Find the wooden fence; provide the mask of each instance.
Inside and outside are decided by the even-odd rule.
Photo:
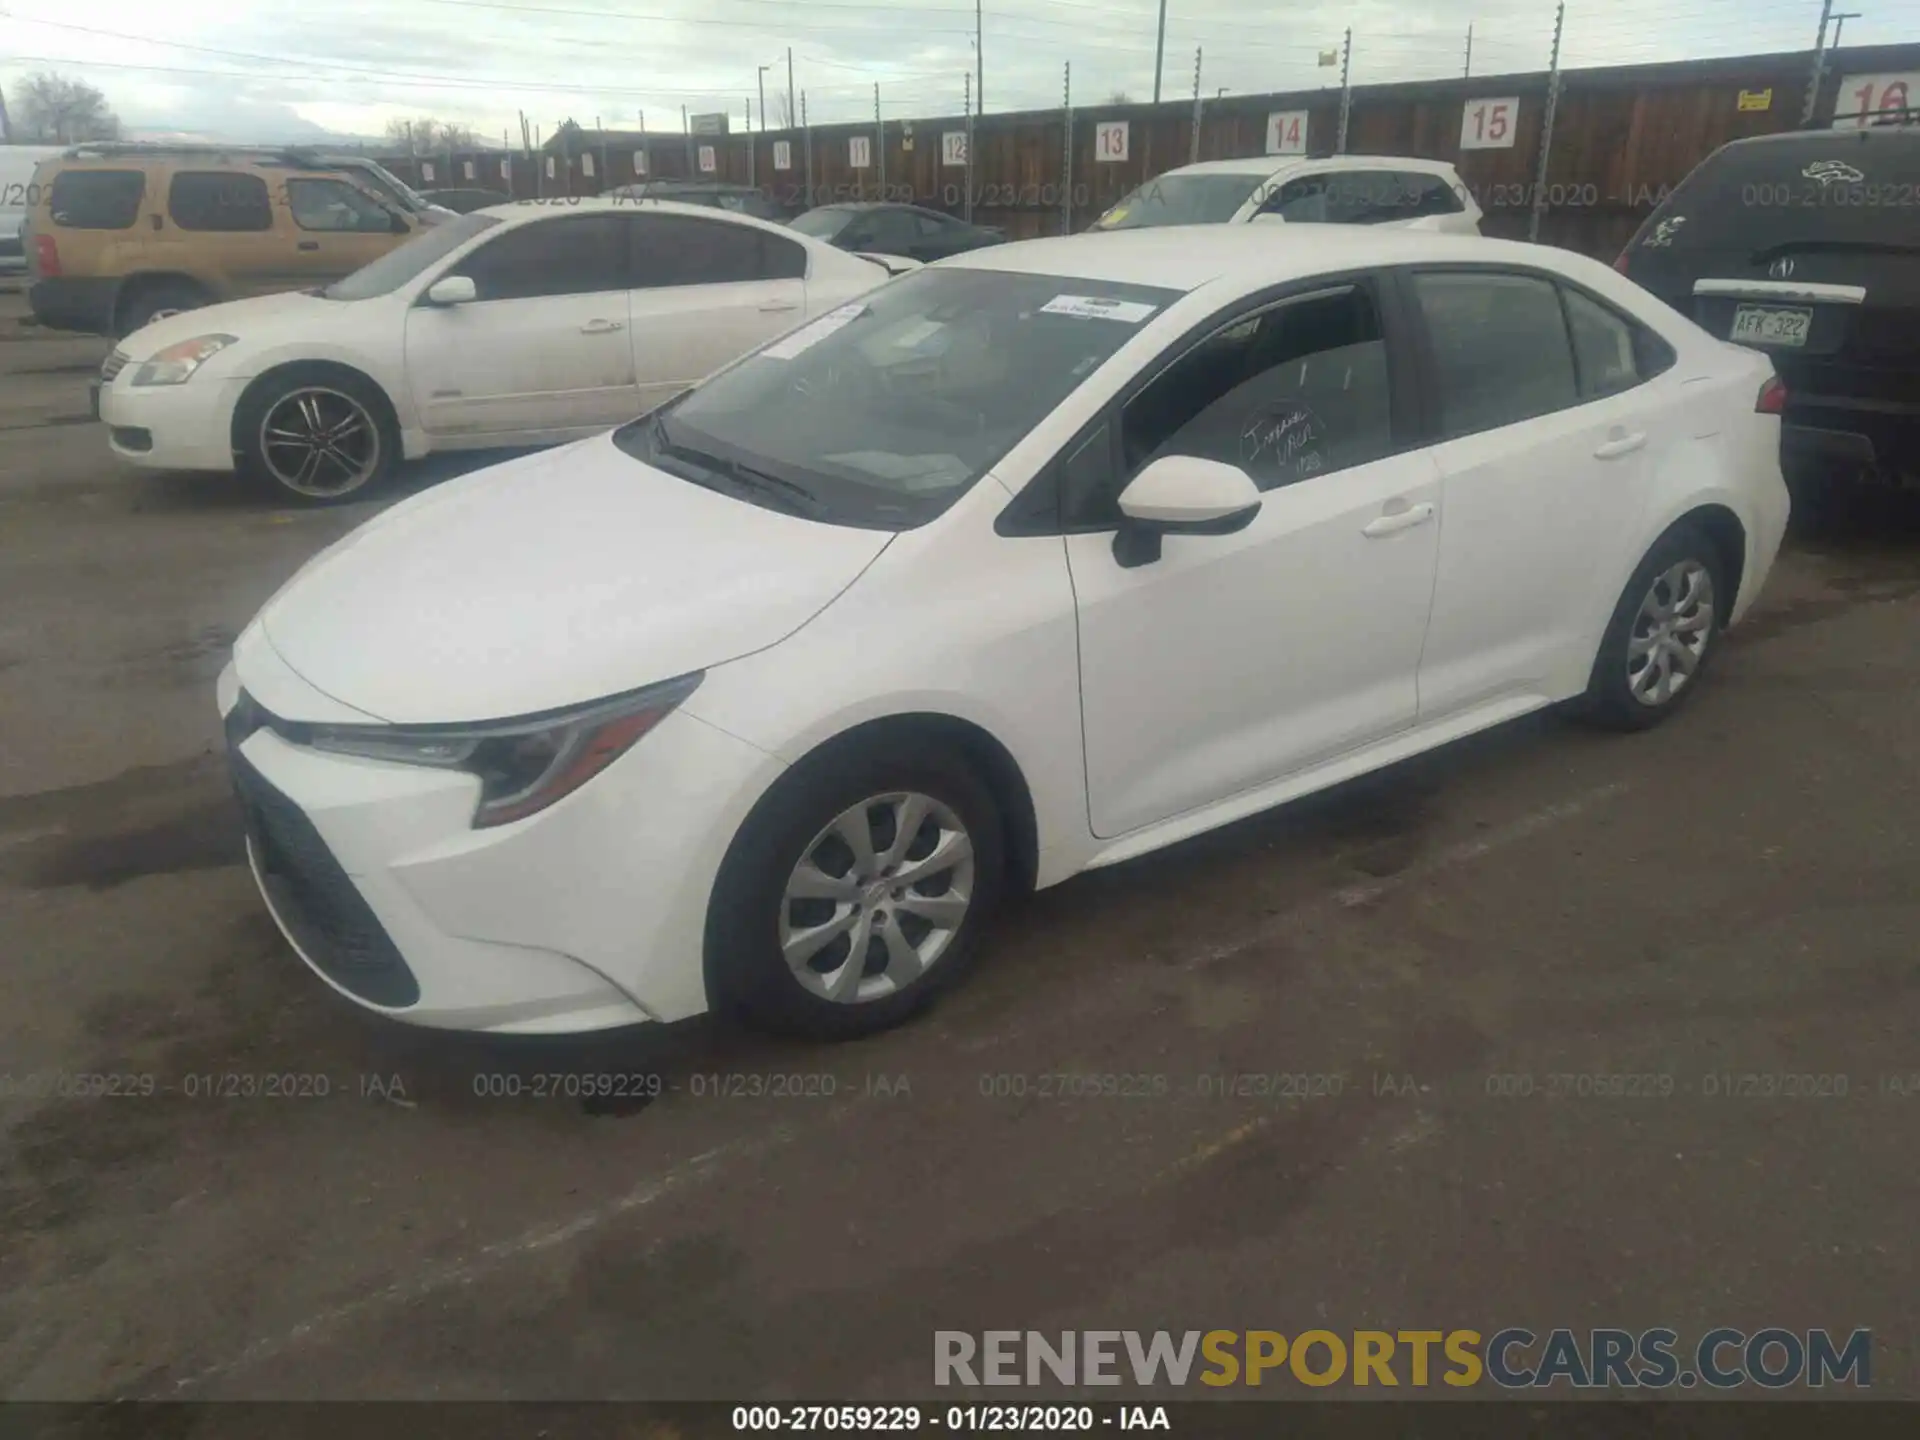
[[[1197,148],[1192,101],[1091,106],[1071,112],[1072,162],[1067,165],[1067,115],[1059,110],[992,114],[974,121],[974,166],[955,163],[949,137],[967,132],[963,115],[887,121],[876,141],[873,121],[714,137],[667,135],[568,153],[484,153],[385,161],[416,186],[483,184],[523,197],[594,194],[642,178],[697,178],[756,184],[791,212],[838,199],[902,199],[952,213],[971,215],[1018,238],[1078,231],[1144,180],[1194,159],[1225,159],[1267,154],[1272,116],[1305,113],[1298,139],[1310,152],[1332,151],[1337,139],[1340,92],[1331,89],[1212,99],[1202,107]],[[1403,154],[1451,161],[1486,213],[1486,233],[1523,238],[1537,192],[1546,196],[1540,239],[1610,259],[1662,197],[1714,148],[1733,139],[1797,127],[1812,66],[1807,52],[1666,64],[1581,70],[1563,73],[1544,187],[1537,182],[1549,77],[1541,72],[1357,87],[1351,93],[1347,151],[1359,154]],[[1848,77],[1920,72],[1920,45],[1852,48],[1830,55],[1815,117],[1831,118]],[[1504,147],[1462,149],[1463,132],[1476,118],[1482,127],[1511,127]],[[1115,145],[1114,122],[1125,122],[1125,146]],[[1487,107],[1510,101],[1500,116]]]

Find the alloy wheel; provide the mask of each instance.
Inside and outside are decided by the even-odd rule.
[[[1629,690],[1638,702],[1649,707],[1665,706],[1692,680],[1704,658],[1715,629],[1715,597],[1711,572],[1698,560],[1686,558],[1655,577],[1638,610],[1627,642],[1627,675]]]
[[[338,498],[362,487],[375,474],[382,456],[379,426],[363,404],[341,391],[323,387],[302,387],[281,397],[268,410],[261,422],[260,453],[274,480],[286,490],[316,499]]]
[[[841,812],[808,843],[788,878],[781,901],[777,939],[789,969],[806,991],[834,1003],[859,1004],[899,993],[917,980],[950,949],[967,916],[974,893],[974,847],[965,826],[948,806],[920,792],[898,792],[873,796]]]

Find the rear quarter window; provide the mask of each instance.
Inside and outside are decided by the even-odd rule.
[[[49,210],[54,224],[62,228],[115,230],[131,228],[138,216],[145,189],[145,175],[139,170],[71,169],[57,174],[49,188]]]

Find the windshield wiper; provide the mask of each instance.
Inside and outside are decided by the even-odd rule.
[[[823,508],[818,496],[803,486],[747,464],[680,445],[667,438],[663,418],[655,417],[649,429],[656,451],[731,480],[737,488],[749,491],[774,502],[789,513],[809,518],[818,517]]]

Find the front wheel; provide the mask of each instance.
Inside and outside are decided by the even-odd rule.
[[[1003,822],[989,789],[959,760],[882,742],[863,752],[849,751],[800,767],[762,802],[739,835],[716,883],[708,929],[709,974],[743,1017],[758,1028],[815,1039],[848,1039],[897,1025],[962,978],[1000,898],[1004,872]]]
[[[272,379],[244,399],[235,424],[235,442],[245,468],[281,498],[309,505],[328,504],[356,497],[377,487],[392,471],[399,457],[399,436],[383,396],[368,382],[349,374],[295,371]]]
[[[1701,531],[1684,526],[1663,537],[1645,557],[1621,595],[1595,661],[1588,689],[1575,709],[1586,718],[1611,729],[1646,729],[1673,714],[1696,689],[1718,644],[1732,599],[1719,550]]]

